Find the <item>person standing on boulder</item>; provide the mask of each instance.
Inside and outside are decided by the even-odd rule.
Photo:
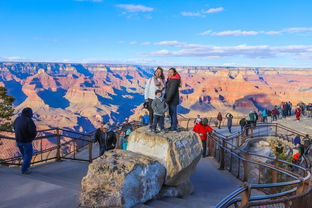
[[[107,124],[102,123],[100,127],[100,128],[97,129],[95,135],[95,143],[98,142],[99,144],[99,156],[101,156],[105,153],[104,152],[115,148],[116,146],[116,136],[114,132],[113,131],[109,131],[109,125]]]
[[[147,108],[149,112],[149,126],[150,130],[152,129],[153,119],[153,110],[151,106],[152,102],[155,98],[155,94],[156,90],[164,90],[165,84],[164,86],[165,78],[163,73],[163,69],[161,67],[157,67],[157,68],[153,76],[149,79],[147,81],[145,88],[144,97],[147,104]]]
[[[170,68],[168,72],[168,78],[166,83],[165,96],[165,100],[166,102],[169,106],[169,113],[171,120],[171,125],[170,130],[173,131],[177,131],[178,120],[177,119],[177,107],[179,103],[179,88],[181,85],[181,78],[179,74],[177,72],[175,68]]]
[[[152,130],[155,134],[156,132],[156,127],[158,123],[158,125],[161,133],[165,133],[164,128],[164,120],[165,112],[169,111],[168,110],[168,105],[162,98],[162,92],[161,90],[157,90],[155,94],[155,98],[152,103],[152,107],[154,114],[154,119],[152,127]]]
[[[213,130],[208,124],[208,120],[207,118],[203,118],[202,121],[201,121],[194,126],[193,131],[199,134],[200,137],[202,142],[203,150],[203,157],[206,157],[207,147],[207,133],[212,133],[213,131]],[[209,149],[209,154],[211,154],[211,149]]]
[[[17,146],[19,149],[23,159],[22,168],[21,170],[22,174],[30,174],[31,172],[29,168],[32,159],[33,151],[32,141],[34,140],[37,134],[36,126],[33,120],[32,121],[33,113],[33,112],[31,108],[24,108],[20,116],[16,118],[13,125],[15,133],[16,142]]]

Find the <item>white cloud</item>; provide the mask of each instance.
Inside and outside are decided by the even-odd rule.
[[[216,13],[221,12],[225,9],[223,7],[220,7],[216,8],[211,8],[207,10],[204,12],[202,12],[207,14],[208,13]]]
[[[289,28],[277,31],[253,31],[235,30],[230,30],[218,32],[215,32],[211,30],[209,30],[199,33],[200,35],[219,36],[253,36],[262,34],[263,35],[278,35],[288,33],[295,33],[312,32],[312,27],[298,27],[296,28]]]
[[[142,54],[140,55],[148,56],[171,57],[204,57],[208,58],[225,57],[242,56],[252,58],[270,58],[280,56],[303,56],[308,57],[306,56],[312,55],[312,45],[296,45],[282,46],[274,47],[266,45],[247,45],[225,46],[216,46],[195,44],[191,44],[175,41],[163,41],[156,43],[156,45],[173,47],[178,50],[174,50],[162,49],[160,50]]]
[[[128,12],[134,13],[139,12],[151,12],[155,9],[153,8],[142,5],[128,4],[119,4],[115,6],[122,9],[123,9]]]
[[[136,41],[132,41],[128,43],[131,45],[135,45],[139,43]]]
[[[203,14],[199,12],[181,12],[181,15],[184,16],[189,16],[194,17],[203,16]]]
[[[182,16],[195,17],[205,17],[207,13],[208,14],[221,12],[225,9],[223,7],[219,7],[217,8],[212,8],[205,10],[193,12],[184,11],[182,12],[181,13]]]
[[[213,33],[212,34],[216,36],[252,36],[257,35],[260,33],[256,31],[249,31],[233,30],[228,30],[230,31],[226,31]]]

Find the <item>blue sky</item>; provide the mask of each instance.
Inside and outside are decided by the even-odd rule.
[[[157,65],[196,65],[219,66],[261,66],[294,67],[312,67],[312,0],[190,0],[139,0],[135,1],[119,0],[0,0],[0,61],[47,61],[64,62],[119,63]]]

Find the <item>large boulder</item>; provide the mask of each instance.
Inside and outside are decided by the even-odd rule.
[[[201,157],[202,153],[202,144],[200,139],[195,133],[190,131],[174,132],[170,132],[163,134],[156,134],[148,131],[146,127],[143,127],[136,130],[129,136],[127,150],[128,150],[150,156],[156,159],[166,168],[166,172],[165,185],[172,186],[178,186],[188,181]]]
[[[155,197],[159,192],[165,179],[165,169],[159,162],[152,158],[133,152],[121,150],[113,150],[107,152],[102,156],[95,160],[89,166],[88,173],[82,180],[82,190],[80,198],[80,203],[82,207],[123,207],[128,208],[140,203],[143,203]]]

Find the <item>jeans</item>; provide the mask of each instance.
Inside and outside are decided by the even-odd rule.
[[[22,173],[23,173],[29,169],[32,158],[33,153],[33,149],[32,142],[23,143],[21,142],[17,142],[17,146],[19,149],[23,159],[22,168]]]
[[[153,125],[152,126],[152,130],[156,130],[157,125],[158,123],[158,125],[160,129],[160,130],[164,130],[164,116],[154,115]]]
[[[106,149],[106,147],[105,146],[101,146],[100,144],[99,149],[99,156],[101,156],[105,153]]]
[[[177,123],[178,125],[177,116],[177,105],[169,105],[169,113],[171,120],[171,130],[177,130]]]
[[[153,100],[149,98],[148,100],[148,104],[149,118],[149,125],[151,129],[152,127],[154,117],[154,113],[152,108],[151,105],[153,101]]]
[[[202,141],[203,151],[203,157],[206,157],[207,147],[207,140],[200,140]]]

